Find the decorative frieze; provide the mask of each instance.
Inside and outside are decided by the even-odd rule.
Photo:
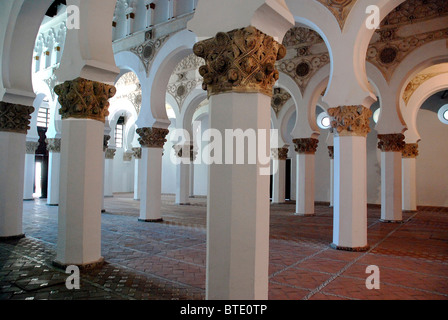
[[[26,141],[26,154],[32,154],[34,155],[39,145],[39,142]]]
[[[31,115],[34,111],[34,107],[26,106],[22,105],[3,102],[0,102],[0,131],[27,134],[27,132],[30,128],[30,123]]]
[[[405,144],[404,148],[402,151],[402,158],[416,158],[419,154],[418,148],[418,144],[416,143],[413,143],[409,144]]]
[[[328,115],[332,118],[331,125],[333,129],[333,134],[340,136],[362,136],[366,137],[370,130],[369,119],[372,115],[372,111],[369,109],[361,105],[357,106],[341,106],[336,108],[332,108],[328,109]]]
[[[142,148],[132,148],[134,158],[140,160],[142,157]]]
[[[282,108],[283,108],[287,101],[291,99],[291,95],[284,89],[279,87],[273,89],[273,96],[271,100],[271,106],[274,111],[278,117],[279,114]]]
[[[287,160],[289,148],[287,147],[284,147],[280,148],[272,148],[271,151],[272,158],[278,160]]]
[[[156,128],[150,128],[147,127],[143,128],[139,128],[136,130],[137,134],[141,137],[138,140],[141,146],[147,148],[163,148],[164,144],[167,140],[166,139],[167,134],[168,136],[169,131],[168,129]]]
[[[61,149],[61,139],[59,138],[49,138],[45,140],[45,141],[47,145],[47,150],[50,152],[56,153],[60,153]]]
[[[108,141],[110,140],[111,136],[109,135],[104,135],[103,140],[103,152],[107,152],[106,151],[108,147]]]
[[[106,118],[109,114],[108,108],[110,104],[108,100],[114,96],[116,92],[116,88],[114,86],[82,78],[78,78],[71,81],[66,81],[62,84],[58,85],[53,89],[58,96],[58,100],[61,105],[59,112],[62,118],[62,119],[73,118],[90,119],[100,121],[104,123]]]
[[[113,160],[115,156],[116,150],[117,149],[107,148],[105,152],[105,159]]]
[[[382,152],[402,152],[402,151],[405,147],[405,140],[404,142],[405,137],[404,135],[400,133],[395,133],[397,134],[378,134],[378,140],[379,138],[378,147]]]
[[[334,159],[334,146],[328,146],[328,151],[330,159]]]
[[[203,89],[208,91],[209,96],[216,94],[229,92],[252,93],[262,93],[271,97],[274,84],[279,79],[279,74],[275,66],[275,62],[283,58],[286,54],[286,48],[271,37],[263,33],[252,26],[240,29],[236,29],[226,33],[221,31],[213,38],[196,43],[193,48],[193,52],[198,56],[204,59],[206,64],[199,68],[199,72],[203,79]]]
[[[298,139],[293,139],[293,143],[295,144],[295,151],[300,154],[315,154],[316,150],[317,151],[319,140],[314,138],[300,138]]]

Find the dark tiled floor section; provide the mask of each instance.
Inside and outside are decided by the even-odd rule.
[[[32,299],[79,300],[83,299],[108,300],[146,299],[157,300],[203,300],[205,295],[206,235],[205,231],[206,209],[204,198],[191,199],[191,206],[177,206],[173,204],[173,196],[163,196],[162,208],[164,223],[145,223],[137,221],[139,202],[132,199],[129,194],[118,194],[105,200],[106,212],[102,216],[102,252],[107,264],[100,268],[81,271],[81,290],[68,290],[65,285],[68,275],[53,266],[57,237],[57,207],[48,207],[43,200],[24,202],[24,230],[26,238],[16,241],[0,242],[0,299]],[[368,232],[370,251],[359,253],[333,250],[329,246],[332,239],[332,210],[325,206],[316,206],[316,215],[312,217],[293,216],[294,204],[271,205],[270,248],[270,276],[269,299],[277,300],[386,299],[403,299],[448,300],[448,212],[424,207],[416,213],[404,213],[405,224],[379,223],[380,209],[376,207],[368,207]],[[377,265],[380,271],[380,290],[370,290],[366,289],[366,268],[370,265]]]

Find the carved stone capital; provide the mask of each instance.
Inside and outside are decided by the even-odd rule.
[[[132,148],[134,158],[137,159],[141,159],[142,157],[142,148]]]
[[[330,159],[334,159],[334,146],[328,146],[328,151]]]
[[[108,147],[108,142],[111,138],[111,136],[109,135],[104,135],[103,140],[103,152],[107,152],[106,151]]]
[[[416,158],[419,154],[418,148],[418,144],[416,143],[413,143],[409,144],[405,144],[404,148],[402,151],[402,158]]]
[[[36,151],[39,145],[39,142],[26,141],[26,154],[35,154]]]
[[[293,143],[295,144],[295,151],[300,154],[314,154],[317,150],[319,140],[318,139],[310,138],[301,138],[299,139],[293,139]]]
[[[395,134],[378,134],[378,140],[379,138],[378,147],[382,152],[402,152],[405,147],[405,140],[404,142],[405,137],[403,134],[399,133]]]
[[[123,160],[124,162],[128,162],[132,161],[133,153],[134,152],[127,152],[123,153]]]
[[[27,131],[31,128],[29,127],[30,123],[31,115],[34,111],[34,107],[22,105],[3,102],[0,102],[0,131],[27,134]]]
[[[361,105],[357,106],[341,106],[336,108],[332,108],[328,109],[328,113],[332,119],[331,124],[334,134],[340,136],[362,136],[366,137],[369,132],[370,132],[369,119],[372,115],[372,111],[369,109]]]
[[[47,145],[47,149],[49,152],[60,153],[61,147],[61,139],[59,138],[50,138],[45,140]]]
[[[54,91],[59,96],[58,100],[61,105],[59,112],[63,120],[64,119],[70,118],[91,119],[99,121],[104,123],[106,118],[109,114],[108,108],[110,104],[108,100],[114,96],[116,92],[116,88],[114,86],[81,78],[77,78],[71,81],[66,81],[62,84],[55,86]]]
[[[192,144],[186,144],[182,145],[178,144],[180,145],[173,145],[173,147],[176,157],[181,158],[188,158],[191,160],[189,161],[194,161],[198,152],[197,151]]]
[[[164,144],[167,140],[166,139],[167,134],[168,136],[169,131],[168,129],[156,128],[151,128],[145,127],[147,128],[140,128],[136,130],[137,134],[141,137],[138,140],[141,146],[147,148],[163,148]]]
[[[114,159],[116,151],[116,149],[107,148],[105,152],[105,159],[112,160]]]
[[[287,147],[284,147],[280,148],[272,148],[271,150],[272,158],[278,160],[287,160],[289,148]]]
[[[286,54],[286,48],[281,44],[275,41],[272,37],[265,34],[252,26],[244,28],[238,29],[227,32],[220,32],[213,38],[198,42],[194,45],[193,50],[194,54],[204,59],[206,64],[199,68],[199,72],[203,79],[203,89],[208,91],[208,96],[227,92],[262,93],[271,97],[273,92],[273,87],[279,76],[275,66],[275,62],[283,58]]]

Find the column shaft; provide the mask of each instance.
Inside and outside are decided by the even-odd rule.
[[[47,204],[51,206],[55,206],[59,204],[60,172],[60,158],[61,160],[60,152],[49,152],[49,168],[48,187]]]
[[[314,203],[315,199],[315,155],[311,154],[299,153],[297,156],[297,164],[296,177],[297,181],[296,186],[296,215],[303,215],[307,216],[315,214],[315,207]]]
[[[381,220],[384,222],[402,222],[402,183],[401,152],[381,152]]]

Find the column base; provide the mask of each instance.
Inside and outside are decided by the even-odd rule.
[[[336,250],[346,251],[353,252],[362,252],[367,251],[370,247],[371,246],[367,245],[363,247],[347,247],[339,246],[333,243],[329,245],[331,246],[330,247]]]
[[[379,219],[380,222],[385,223],[399,223],[397,224],[403,223],[403,220],[391,220]]]
[[[403,213],[414,213],[418,211],[419,210],[402,210]]]
[[[189,203],[175,203],[175,205],[183,206],[184,205],[192,205]]]
[[[299,216],[310,217],[315,216],[315,213],[294,213],[295,216]]]
[[[52,265],[57,268],[64,270],[66,270],[67,267],[71,265],[76,265],[81,270],[90,270],[101,267],[105,264],[105,261],[103,257],[100,258],[100,259],[94,262],[92,262],[84,264],[80,264],[64,263],[60,262],[56,260],[52,261]]]
[[[158,219],[140,219],[139,217],[138,221],[143,222],[154,223],[158,223],[163,222],[163,219],[162,218]]]
[[[54,207],[59,206],[59,204],[46,204],[47,206]]]
[[[0,241],[4,241],[19,240],[25,237],[25,234],[18,234],[20,235],[8,236],[0,236]]]
[[[32,199],[23,199],[23,201],[34,201],[34,198],[30,198]]]

